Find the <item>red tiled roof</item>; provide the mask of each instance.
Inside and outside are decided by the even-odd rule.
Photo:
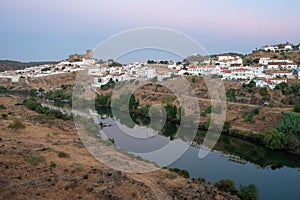
[[[293,62],[268,62],[268,65],[297,65]]]
[[[218,66],[214,65],[210,65],[206,66],[189,66],[189,68],[193,69],[202,68],[204,69],[209,68],[215,68]]]
[[[257,65],[252,65],[248,67],[255,68],[259,68],[265,66],[261,64],[255,64]]]
[[[225,69],[223,70],[222,71],[222,72],[227,73],[231,73],[231,70]]]
[[[268,70],[264,73],[269,74],[283,73],[293,73],[293,70]]]
[[[248,71],[250,69],[244,68],[237,68],[232,70],[236,71]]]

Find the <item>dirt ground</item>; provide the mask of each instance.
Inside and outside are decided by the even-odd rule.
[[[165,175],[170,172],[164,168],[154,172],[139,174],[127,173],[111,169],[98,161],[92,156],[78,139],[77,130],[75,129],[73,121],[52,120],[47,122],[39,120],[36,113],[19,104],[22,101],[17,96],[5,95],[0,95],[0,102],[7,108],[0,111],[1,113],[10,113],[6,119],[0,119],[0,199],[237,199],[237,197],[227,194],[218,190],[213,186],[198,180],[186,179],[180,176],[174,179],[168,179]],[[26,128],[16,131],[7,128],[15,119],[19,119],[25,124]]]

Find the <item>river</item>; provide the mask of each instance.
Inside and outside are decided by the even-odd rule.
[[[300,200],[300,192],[299,188],[300,182],[300,156],[294,155],[281,151],[271,151],[257,144],[222,134],[214,148],[205,158],[199,160],[199,146],[202,142],[207,132],[199,130],[191,146],[184,152],[182,156],[168,166],[174,168],[184,169],[188,171],[191,178],[203,178],[212,183],[222,179],[231,179],[235,182],[237,186],[242,185],[255,184],[259,190],[259,196],[261,200],[280,200],[284,199],[293,200]],[[131,153],[139,156],[146,152],[154,151],[163,147],[173,141],[182,139],[176,137],[178,126],[173,123],[167,122],[160,133],[146,138],[138,138],[124,133],[124,127],[128,130],[134,133],[141,132],[151,129],[145,124],[149,124],[150,119],[135,115],[131,115],[134,122],[123,117],[117,118],[111,114],[111,110],[104,108],[98,108],[98,117],[96,117],[97,123],[102,122],[102,123],[112,125],[102,128],[107,138],[114,138],[115,144],[118,148],[125,149]],[[52,106],[44,103],[43,106],[47,106],[53,109],[58,109],[70,115],[70,111]],[[161,160],[157,160],[153,158],[148,161],[153,161],[162,167]],[[122,115],[121,111],[118,116]]]
[[[300,199],[300,193],[299,189],[300,181],[300,156],[293,155],[285,152],[277,151],[270,151],[259,145],[239,139],[224,135],[220,137],[217,144],[212,151],[204,159],[199,159],[198,155],[199,151],[197,144],[201,144],[205,136],[206,131],[199,131],[194,140],[194,145],[190,146],[186,152],[181,157],[167,167],[179,168],[187,170],[192,178],[204,177],[209,182],[214,183],[221,179],[233,179],[237,186],[242,185],[254,184],[258,186],[260,199],[265,200],[281,200],[283,199],[296,200]],[[117,119],[104,110],[106,109],[100,109],[99,114],[103,116],[97,120],[113,125],[103,129],[107,137],[114,138],[116,146],[120,148],[125,149],[134,154],[152,151],[163,147],[176,138],[177,125],[168,122],[161,133],[153,137],[146,139],[136,138],[126,134],[118,127],[123,126],[134,131],[145,129],[149,119],[140,117],[133,117],[133,120],[139,125],[134,125],[129,121]],[[153,159],[149,161],[154,161],[160,165],[160,161]]]

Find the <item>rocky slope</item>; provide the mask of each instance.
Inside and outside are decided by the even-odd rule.
[[[237,197],[220,191],[213,186],[202,181],[188,179],[178,176],[174,179],[168,179],[165,175],[170,172],[166,169],[163,169],[149,173],[139,174],[126,173],[111,169],[99,162],[93,157],[89,153],[78,138],[76,130],[72,121],[52,120],[43,120],[34,112],[29,110],[23,106],[18,104],[22,101],[16,96],[0,95],[0,102],[7,108],[0,111],[2,113],[11,113],[4,119],[0,119],[0,171],[0,199],[238,199]],[[16,119],[20,119],[26,125],[25,129],[14,131],[6,127]]]

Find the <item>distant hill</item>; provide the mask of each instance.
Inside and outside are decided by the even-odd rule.
[[[58,62],[52,61],[48,61],[32,62],[23,62],[8,60],[0,60],[0,72],[2,72],[8,70],[12,70],[25,69],[23,68],[34,66],[46,64],[54,64]]]

